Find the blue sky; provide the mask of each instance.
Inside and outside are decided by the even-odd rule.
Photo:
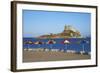
[[[84,13],[80,12],[82,13],[76,12],[63,12],[47,11],[41,11],[27,10],[23,10],[23,36],[26,37],[34,37],[46,34],[55,33],[59,33],[63,31],[64,30],[64,26],[66,25],[70,25],[74,27],[75,28],[80,31],[83,36],[89,36],[90,34],[90,29],[91,25],[90,27],[91,23],[90,24],[91,20],[91,14],[89,13]]]

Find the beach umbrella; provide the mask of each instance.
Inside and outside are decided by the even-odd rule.
[[[26,45],[27,47],[27,48],[23,48],[27,50],[28,50],[28,43],[29,42],[25,41],[23,43],[24,45],[22,46]]]
[[[50,49],[52,49],[54,43],[55,45],[56,41],[52,40],[50,40],[46,43],[50,45]]]
[[[30,45],[34,43],[31,41],[27,41],[23,43],[27,45],[27,51],[29,49],[29,45]]]
[[[67,44],[71,43],[66,39],[63,41],[63,44],[65,44],[64,53],[67,49]]]
[[[40,41],[38,41],[33,44],[35,44],[39,45],[38,46],[39,49],[41,44],[42,46],[43,42]]]
[[[28,45],[29,43],[30,45],[34,43],[32,41],[28,41]]]
[[[84,54],[85,50],[85,44],[90,42],[86,40],[82,40],[81,42],[82,46],[82,51]]]
[[[64,40],[64,44],[69,44],[70,42],[68,40]]]

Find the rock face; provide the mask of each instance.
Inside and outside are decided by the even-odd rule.
[[[62,37],[68,38],[73,37],[81,37],[81,36],[80,32],[71,26],[70,25],[66,26],[65,24],[64,31],[63,32],[59,34],[61,38]]]
[[[52,33],[48,35],[43,35],[38,38],[80,38],[81,36],[80,32],[71,26],[69,25],[65,25],[64,28],[63,32],[56,34],[52,34]]]

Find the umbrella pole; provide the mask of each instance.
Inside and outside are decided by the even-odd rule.
[[[52,48],[52,43],[50,46],[50,51]]]
[[[67,50],[67,43],[66,45],[66,52]]]
[[[81,54],[85,53],[84,52],[84,43],[82,46],[82,50]]]
[[[84,52],[84,43],[83,45],[83,54]]]
[[[40,44],[38,44],[38,50],[40,48]]]
[[[28,52],[29,45],[28,43],[27,46],[27,50]]]
[[[67,48],[67,44],[65,44],[64,52],[66,52]]]

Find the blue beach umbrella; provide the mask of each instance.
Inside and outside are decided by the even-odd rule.
[[[83,40],[81,41],[82,47],[82,51],[84,54],[85,50],[85,44],[90,42],[86,41],[88,40]]]

